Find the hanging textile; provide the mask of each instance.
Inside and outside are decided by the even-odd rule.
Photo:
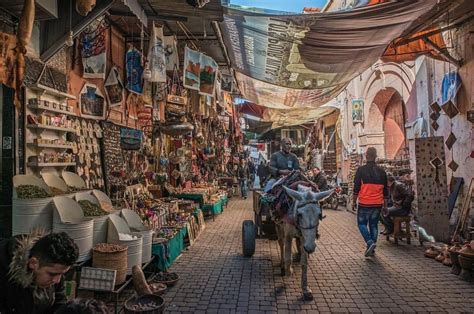
[[[271,15],[226,8],[223,25],[224,40],[229,50],[229,54],[237,73],[237,78],[244,98],[264,106],[279,107],[316,107],[324,104],[340,93],[356,74],[361,73],[377,61],[384,53],[389,43],[412,27],[416,19],[431,13],[431,9],[437,4],[437,0],[395,0],[347,11],[316,14],[284,15]]]
[[[183,74],[184,74],[183,83],[184,87],[195,90],[200,90],[200,61],[201,53],[185,47],[184,63],[184,67]]]
[[[461,78],[460,77],[458,73],[453,71],[448,73],[444,75],[442,83],[442,91],[441,89],[442,97],[442,102],[443,104],[447,102],[449,100],[453,101],[455,104],[456,97],[459,90],[462,84]]]
[[[105,82],[104,86],[109,105],[111,107],[115,107],[121,105],[124,99],[124,87],[122,81],[121,81],[119,72],[116,66],[113,66]]]
[[[98,78],[105,79],[106,63],[106,26],[102,17],[95,21],[82,32],[81,37],[83,73],[83,78]]]
[[[168,71],[172,71],[175,67],[179,68],[179,58],[177,46],[177,40],[175,36],[164,36],[164,41],[166,60],[166,70]]]
[[[81,117],[86,118],[98,119],[102,120],[105,119],[106,109],[106,104],[105,99],[101,92],[96,85],[89,83],[85,83],[80,93],[79,102]]]
[[[147,71],[149,71],[149,77],[146,79],[151,82],[166,82],[166,60],[162,27],[157,27],[153,22],[152,31],[150,37],[150,41],[148,54]]]
[[[205,55],[201,53],[200,62],[200,94],[209,96],[213,97],[214,95],[216,78],[217,74],[218,66],[216,62],[212,58]]]
[[[15,72],[16,58],[15,48],[17,45],[17,37],[13,34],[9,34],[0,32],[0,84],[4,84],[9,87],[14,88],[15,78]]]
[[[143,86],[142,79],[143,75],[142,54],[134,46],[130,46],[126,54],[126,61],[127,83],[126,88],[131,92],[141,94],[143,90]]]

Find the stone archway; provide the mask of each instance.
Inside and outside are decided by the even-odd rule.
[[[401,96],[394,88],[387,88],[379,91],[375,96],[369,109],[368,125],[367,129],[374,133],[383,133],[383,142],[385,158],[389,159],[393,159],[403,154],[406,146],[405,126],[406,114],[405,105]]]

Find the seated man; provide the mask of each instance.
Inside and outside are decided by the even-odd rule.
[[[8,239],[1,239],[0,244],[0,313],[52,313],[60,306],[66,303],[65,291],[62,277],[76,261],[79,255],[77,246],[71,238],[65,233],[53,233],[42,237],[38,232],[27,236],[19,236]]]
[[[311,178],[313,182],[317,185],[319,190],[321,191],[325,191],[329,189],[329,187],[327,183],[327,179],[325,174],[321,171],[319,167],[314,167],[312,173],[313,171],[313,177]]]
[[[410,188],[404,183],[395,180],[395,179],[392,175],[388,174],[387,177],[387,183],[391,197],[392,204],[393,206],[389,207],[386,212],[383,213],[383,222],[387,230],[384,234],[392,234],[394,230],[393,217],[408,216],[411,212],[411,205],[414,199],[414,196]]]

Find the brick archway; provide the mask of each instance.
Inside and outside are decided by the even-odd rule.
[[[405,105],[401,96],[394,88],[386,88],[378,92],[374,98],[371,106],[369,110],[368,123],[368,128],[373,132],[383,132],[384,138],[385,157],[388,159],[393,159],[403,153],[406,146],[405,126],[406,114]]]

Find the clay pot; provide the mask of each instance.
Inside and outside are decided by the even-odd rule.
[[[449,253],[445,256],[445,257],[442,263],[444,264],[442,265],[449,266],[451,267],[453,264],[452,260]]]
[[[468,270],[472,271],[474,268],[474,257],[468,257],[461,254],[458,257],[459,263],[462,268]]]
[[[425,251],[424,256],[430,258],[434,258],[438,256],[440,252],[434,248],[432,247],[429,248]]]
[[[459,263],[462,269],[462,270],[460,275],[463,280],[470,282],[474,281],[474,257],[468,257],[460,254],[458,257]]]
[[[443,262],[445,258],[445,256],[443,252],[439,253],[435,258],[435,260],[438,262]]]
[[[469,244],[467,244],[463,246],[462,249],[459,250],[459,254],[466,257],[474,259],[474,251]]]

